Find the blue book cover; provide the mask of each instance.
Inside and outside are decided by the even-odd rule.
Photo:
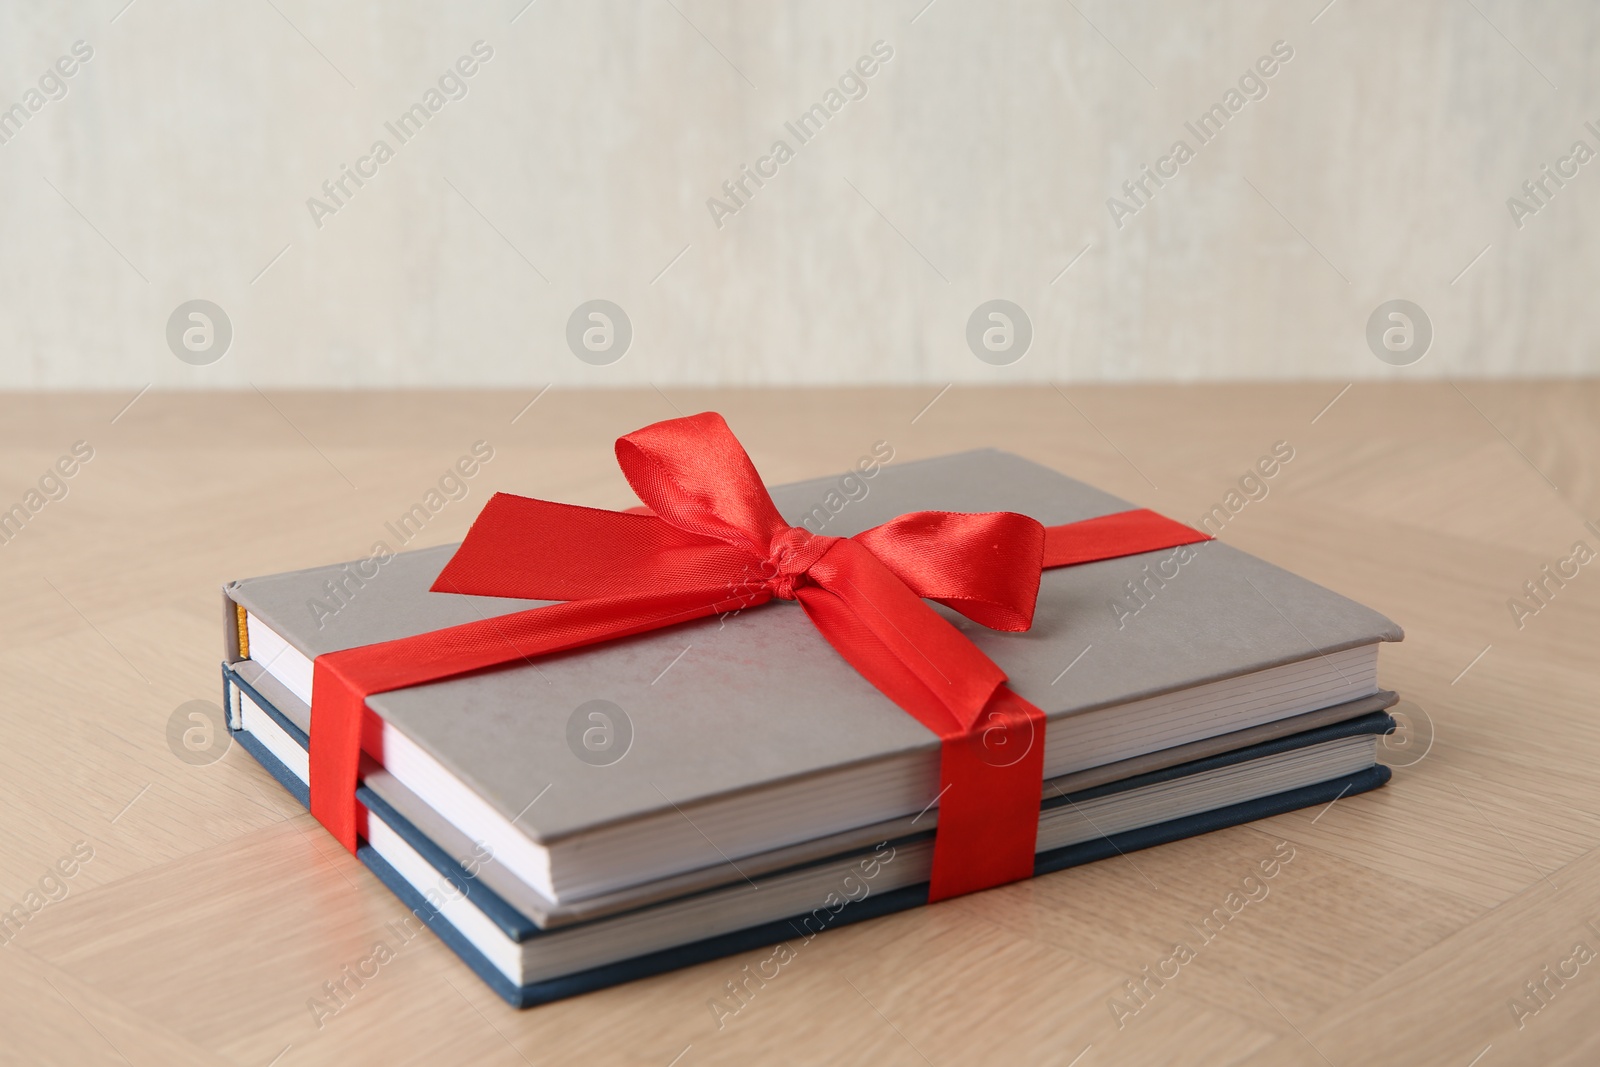
[[[823,931],[926,904],[929,886],[925,881],[838,901],[838,907],[822,907],[522,985],[512,980],[431,901],[368,843],[357,853],[364,864],[489,986],[514,1007],[533,1006],[784,941],[807,940]],[[1036,856],[1035,876],[1335,800],[1382,786],[1391,776],[1387,766],[1376,764],[1316,783],[1041,852]],[[1380,711],[1068,794],[1046,795],[1041,813],[1346,738],[1387,733],[1395,722]],[[458,860],[433,842],[372,789],[362,785],[357,795],[371,813],[427,862],[438,877],[451,885],[510,941],[522,944],[552,935],[464,870]],[[231,718],[235,739],[303,805],[309,802],[308,784],[260,739]],[[262,710],[294,745],[307,750],[307,734],[227,665],[223,666],[225,706],[233,708],[236,689]],[[933,835],[926,832],[883,842],[891,850],[913,848]],[[863,850],[864,865],[882,852]]]

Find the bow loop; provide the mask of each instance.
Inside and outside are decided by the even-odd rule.
[[[614,448],[620,468],[640,500],[673,527],[730,544],[759,559],[765,558],[772,538],[787,528],[743,447],[718,413],[709,412],[657,423],[619,438]]]
[[[856,535],[853,540],[865,547],[919,597],[935,600],[992,629],[1013,632],[1026,631],[1032,623],[1046,541],[1045,528],[1034,518],[1010,512],[964,513],[926,511],[910,513]]]

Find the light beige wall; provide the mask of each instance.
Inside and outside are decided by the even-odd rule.
[[[17,1],[0,6],[0,107],[10,106],[78,39],[95,54],[0,151],[0,387],[685,383],[790,383],[1593,374],[1600,159],[1589,164],[1518,228],[1506,205],[1520,184],[1600,128],[1600,9],[1591,4],[1462,0],[1259,3],[858,3],[564,2],[432,3],[149,0],[44,5]],[[1363,339],[1369,312],[1396,296],[1421,304],[1436,330],[1431,352],[1409,368],[1380,364]],[[970,312],[991,297],[1023,306],[1035,330],[1028,355],[1008,367],[980,363],[963,337]],[[569,313],[593,297],[622,305],[635,330],[627,356],[609,367],[580,363],[564,341]],[[167,350],[167,317],[189,298],[214,300],[232,320],[232,349],[215,365],[190,367]],[[784,128],[881,39],[894,54],[812,142],[801,146]],[[383,128],[480,39],[494,55],[407,145]],[[1206,146],[1184,129],[1279,40],[1294,54]],[[783,136],[796,156],[719,229],[705,202]],[[1106,200],[1183,137],[1198,153],[1119,229]],[[383,137],[397,152],[337,213],[314,223],[306,200]]]

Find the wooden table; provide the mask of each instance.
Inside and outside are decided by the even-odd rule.
[[[1600,1061],[1600,656],[1600,564],[1587,566],[1519,620],[1507,603],[1581,541],[1600,546],[1600,383],[1325,384],[991,389],[910,390],[561,392],[516,392],[159,394],[0,397],[0,507],[10,507],[80,440],[94,453],[0,551],[0,909],[20,904],[28,917],[0,951],[0,1061],[26,1063],[311,1063],[936,1064],[1587,1064]],[[883,439],[901,460],[993,444],[1193,522],[1280,440],[1296,457],[1226,527],[1223,538],[1382,610],[1407,628],[1407,641],[1383,651],[1382,683],[1401,692],[1408,729],[1387,754],[1395,780],[1380,791],[823,935],[719,1029],[707,1004],[756,952],[524,1012],[509,1010],[430,934],[418,937],[320,1028],[308,1002],[364,955],[404,909],[236,745],[207,766],[179,760],[168,727],[186,701],[218,699],[219,586],[224,580],[366,555],[373,541],[479,439],[496,450],[469,497],[434,516],[421,542],[457,540],[491,487],[611,508],[630,502],[609,447],[619,433],[705,407],[725,412],[769,482],[839,472]],[[1193,930],[1282,841],[1294,858],[1209,944]],[[1196,957],[1139,1002],[1124,989],[1183,940]]]

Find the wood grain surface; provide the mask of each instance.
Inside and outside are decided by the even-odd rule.
[[[0,932],[0,1062],[69,1064],[580,1063],[692,1067],[699,1064],[1397,1064],[1420,1065],[1591,1064],[1600,1056],[1600,667],[1600,560],[1552,582],[1579,540],[1600,551],[1600,382],[1153,386],[762,391],[654,391],[513,393],[159,393],[0,397],[0,507],[44,501],[0,551],[0,908],[21,916]],[[882,439],[900,461],[991,444],[1009,449],[1192,523],[1282,440],[1295,457],[1225,525],[1222,538],[1382,610],[1406,627],[1407,641],[1383,650],[1380,680],[1402,694],[1405,728],[1383,753],[1396,775],[1385,790],[821,935],[740,1003],[725,987],[766,949],[528,1011],[511,1011],[430,934],[416,935],[333,1015],[310,1007],[346,967],[366,957],[405,909],[236,745],[198,756],[170,736],[188,725],[186,702],[218,700],[219,584],[234,578],[359,557],[478,440],[495,448],[466,499],[446,504],[413,545],[457,540],[492,488],[611,508],[631,503],[610,451],[613,438],[650,421],[709,408],[723,411],[769,482],[840,472]],[[94,454],[58,482],[45,475],[81,440]],[[1230,911],[1225,903],[1253,875],[1254,898]]]

